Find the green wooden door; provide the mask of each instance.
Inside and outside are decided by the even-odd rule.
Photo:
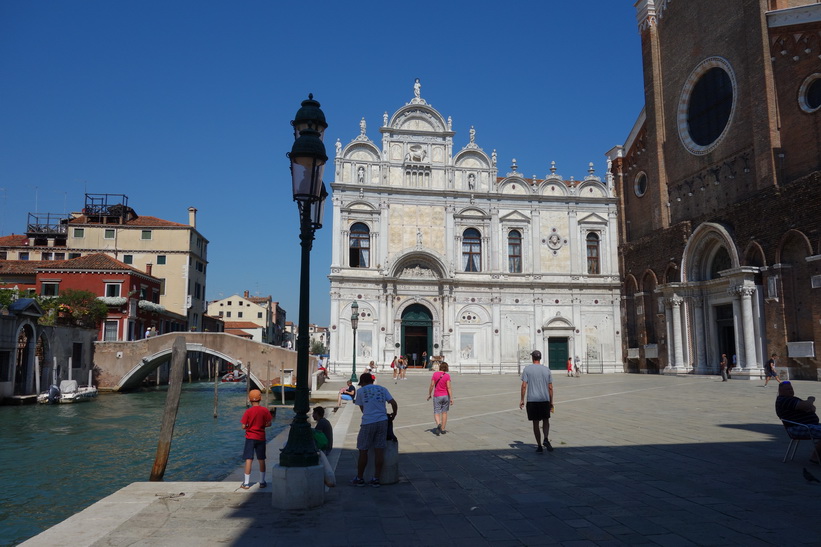
[[[402,314],[401,337],[401,354],[406,357],[410,366],[425,366],[422,357],[423,351],[431,355],[432,333],[432,316],[430,312],[424,305],[415,304],[408,307]]]
[[[550,370],[566,370],[568,356],[568,338],[565,337],[557,338],[552,337],[548,339],[547,357]]]

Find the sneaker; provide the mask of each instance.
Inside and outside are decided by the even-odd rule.
[[[250,489],[252,485],[244,483],[239,487],[245,490]]]
[[[538,447],[537,445],[536,452],[538,453],[542,453],[544,450],[540,444]]]
[[[267,483],[265,482],[260,482],[259,484],[259,488],[265,488],[267,487]]]
[[[447,431],[443,429],[440,428],[441,435],[442,433],[443,435],[447,433]]]
[[[351,480],[349,484],[352,486],[356,486],[360,487],[365,486],[365,481],[359,477],[355,477],[355,478]]]
[[[544,442],[544,447],[548,450],[546,451],[551,452],[554,450],[550,442],[546,440]]]
[[[372,487],[377,488],[381,486],[380,482],[378,478],[373,478],[368,484]]]

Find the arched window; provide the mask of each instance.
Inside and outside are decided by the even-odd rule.
[[[587,274],[600,274],[600,243],[598,235],[592,232],[587,235],[586,241],[587,257]]]
[[[508,253],[509,273],[522,273],[522,234],[517,230],[511,230],[508,235]]]
[[[463,232],[462,250],[463,254],[463,270],[466,272],[477,272],[481,271],[481,236],[477,229],[469,228]]]
[[[350,233],[349,258],[349,263],[350,267],[361,268],[369,268],[370,233],[369,228],[364,223],[356,223],[351,226]]]

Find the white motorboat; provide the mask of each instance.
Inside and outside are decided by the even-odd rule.
[[[60,384],[59,388],[55,385],[50,386],[49,390],[38,395],[37,399],[38,403],[46,404],[53,403],[72,403],[94,399],[98,394],[98,389],[93,386],[78,386],[77,380],[63,380]]]

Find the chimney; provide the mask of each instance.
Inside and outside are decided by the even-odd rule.
[[[153,263],[147,263],[146,266],[146,271],[147,275],[151,276],[152,274]]]
[[[250,291],[246,290],[244,292],[244,298],[248,299],[249,297],[249,292]]]
[[[193,207],[189,207],[188,209],[189,217],[189,224],[191,227],[196,228],[196,217],[197,209]]]

